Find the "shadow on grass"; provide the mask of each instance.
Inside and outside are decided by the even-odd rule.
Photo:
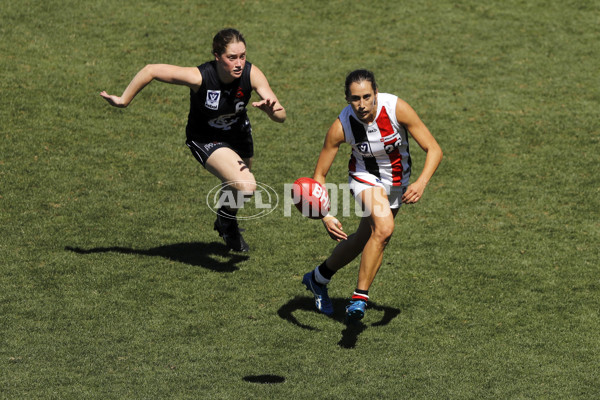
[[[243,377],[242,379],[247,382],[264,384],[268,384],[281,383],[285,382],[285,377],[276,375],[272,375],[269,374],[265,375],[251,375]]]
[[[136,249],[124,247],[100,247],[88,249],[78,248],[68,246],[64,249],[70,251],[80,254],[105,253],[112,252],[124,254],[130,254],[150,256],[159,256],[174,261],[180,262],[194,266],[199,266],[217,272],[232,272],[240,269],[234,265],[248,259],[247,255],[230,252],[224,243],[218,242],[205,243],[197,242],[190,243],[180,243],[156,247],[148,249]],[[212,256],[219,256],[225,258],[227,261],[219,261]]]
[[[361,322],[353,324],[345,324],[345,309],[348,299],[332,298],[334,312],[332,317],[322,316],[326,318],[330,318],[343,324],[346,326],[342,333],[342,337],[338,343],[339,346],[345,348],[354,348],[359,336],[368,326]],[[293,315],[295,311],[301,310],[315,313],[323,315],[316,310],[313,298],[297,296],[279,308],[278,315],[289,322],[301,328],[308,330],[318,330],[317,328],[302,323]],[[368,310],[376,310],[384,313],[381,320],[370,324],[371,327],[384,326],[402,312],[398,309],[390,307],[380,306],[373,302],[369,302]]]

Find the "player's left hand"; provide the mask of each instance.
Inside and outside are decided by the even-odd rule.
[[[278,104],[276,100],[268,99],[269,98],[256,102],[252,102],[252,106],[260,109],[269,115],[273,115],[275,112],[283,110],[283,108],[281,105],[277,106],[277,104]]]
[[[418,183],[420,182],[416,182],[410,185],[409,185],[406,191],[402,197],[402,202],[408,204],[413,204],[419,201],[422,197],[423,193],[425,189],[425,185]]]

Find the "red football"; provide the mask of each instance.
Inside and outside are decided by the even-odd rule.
[[[325,187],[315,180],[307,177],[302,177],[295,181],[292,188],[292,199],[294,204],[301,213],[305,216],[312,219],[320,219],[327,215],[330,208],[330,201],[328,193]]]

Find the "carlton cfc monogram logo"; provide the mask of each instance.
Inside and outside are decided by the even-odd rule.
[[[220,90],[207,90],[207,95],[206,99],[205,104],[206,107],[213,110],[217,110],[219,105],[220,95],[221,94]]]

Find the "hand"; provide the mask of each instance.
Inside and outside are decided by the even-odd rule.
[[[342,225],[339,220],[332,216],[327,216],[322,219],[323,223],[330,236],[334,240],[339,241],[347,239],[347,235],[342,229]]]
[[[252,106],[260,109],[269,115],[273,115],[275,112],[283,110],[283,106],[276,107],[278,101],[269,99],[265,99],[258,102],[254,102],[253,101]]]
[[[109,104],[115,107],[121,108],[125,108],[126,106],[123,101],[121,97],[113,95],[109,95],[106,91],[102,91],[100,94]]]
[[[409,185],[406,191],[402,197],[402,202],[408,204],[413,204],[419,201],[421,198],[425,189],[425,185],[418,182],[412,183],[414,184]]]

